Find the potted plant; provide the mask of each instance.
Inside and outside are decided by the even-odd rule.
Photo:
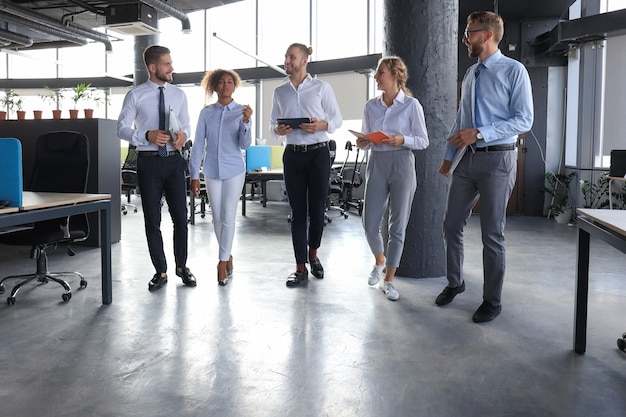
[[[74,104],[74,108],[70,110],[70,118],[78,118],[78,103],[82,101],[88,101],[93,99],[94,89],[92,88],[90,83],[80,83],[72,88],[72,94],[71,99]]]
[[[2,104],[2,108],[0,111],[0,119],[4,121],[7,117],[8,112],[17,111],[22,111],[22,101],[20,96],[15,91],[11,90],[6,90],[3,97],[0,98],[0,103]]]
[[[18,96],[18,97],[15,103],[16,109],[17,120],[24,120],[26,115],[26,111],[24,111],[22,105],[22,101],[21,97]]]
[[[54,107],[52,111],[54,119],[60,119],[62,110],[59,108],[61,101],[63,97],[63,92],[60,90],[54,90],[45,84],[44,87],[46,90],[46,94],[38,94],[44,102],[48,102],[51,107]]]
[[[100,103],[110,104],[110,99],[104,90],[93,89],[89,98],[89,102],[90,101],[95,104],[96,107],[99,107]],[[84,110],[85,118],[93,118],[93,114],[94,110],[93,108],[85,108]]]
[[[571,219],[573,210],[569,201],[569,185],[576,173],[574,172],[567,174],[555,174],[551,172],[547,172],[544,174],[547,185],[542,188],[544,192],[551,196],[551,202],[549,208],[549,214],[553,215],[557,223],[564,224],[568,223]]]

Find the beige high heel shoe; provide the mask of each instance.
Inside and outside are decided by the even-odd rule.
[[[219,261],[218,265],[217,266],[217,278],[219,286],[223,286],[227,285],[229,277],[228,278],[227,267],[227,261]]]
[[[227,274],[229,278],[232,278],[233,274],[233,259],[232,254],[229,258],[229,259],[227,262],[226,271],[227,269]]]

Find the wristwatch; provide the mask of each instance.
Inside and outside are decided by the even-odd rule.
[[[478,133],[476,135],[477,140],[480,140],[484,139],[482,134],[481,134],[479,130]]]

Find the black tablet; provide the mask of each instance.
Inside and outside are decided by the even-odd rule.
[[[298,129],[300,128],[300,124],[305,123],[311,123],[311,119],[309,118],[281,118],[277,119],[277,124],[285,124],[291,126],[292,129]]]

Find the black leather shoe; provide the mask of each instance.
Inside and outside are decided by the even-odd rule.
[[[309,261],[311,269],[311,273],[317,278],[322,279],[324,278],[324,270],[319,258],[315,258],[310,260]]]
[[[154,291],[159,289],[164,286],[167,282],[167,276],[162,276],[158,273],[153,276],[153,277],[149,283],[149,291]]]
[[[491,321],[497,317],[501,312],[502,308],[500,304],[496,306],[487,301],[483,301],[483,302],[474,314],[472,318],[473,322],[477,323],[481,323]]]
[[[197,285],[196,280],[194,276],[191,272],[189,268],[185,267],[184,267],[179,271],[178,267],[176,270],[176,275],[182,278],[183,284],[187,286],[191,286],[194,287]]]
[[[295,287],[301,285],[306,285],[306,284],[308,280],[308,271],[306,268],[302,271],[296,271],[289,275],[285,284],[289,287]]]
[[[437,305],[441,306],[446,305],[452,302],[457,294],[459,294],[465,291],[465,285],[464,280],[459,286],[455,287],[451,287],[447,286],[438,296],[435,301]]]

